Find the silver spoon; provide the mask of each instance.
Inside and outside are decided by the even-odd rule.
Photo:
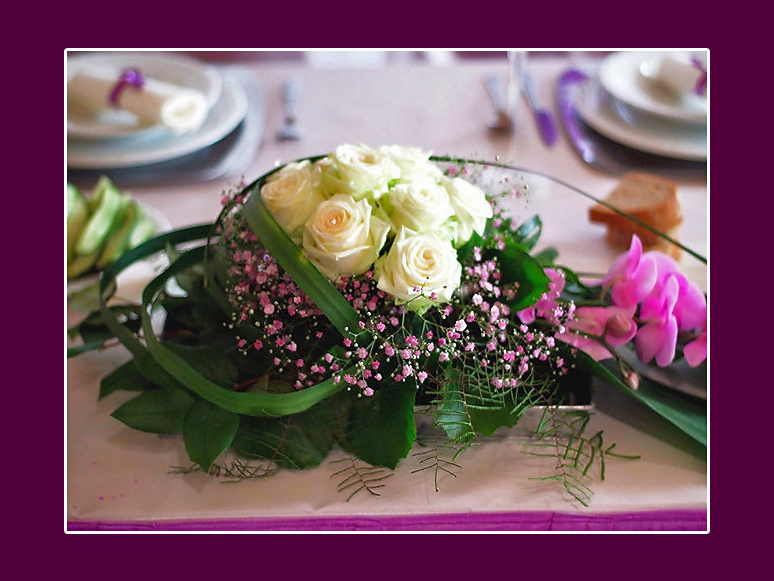
[[[487,76],[484,81],[487,92],[496,110],[496,118],[487,125],[491,130],[498,131],[511,131],[512,127],[510,116],[507,110],[506,99],[502,91],[500,84],[496,76]]]
[[[295,79],[291,79],[285,85],[283,102],[284,118],[284,123],[277,133],[277,138],[281,140],[296,140],[302,136],[297,124],[297,106],[300,89],[300,85],[299,81]]]

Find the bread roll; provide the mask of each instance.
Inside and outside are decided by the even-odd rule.
[[[665,239],[660,233],[676,240],[683,220],[681,205],[677,195],[677,185],[671,180],[658,176],[640,172],[631,172],[624,175],[617,185],[603,201],[634,217],[657,230],[660,234],[655,233],[623,215],[601,204],[596,204],[589,209],[589,218],[593,222],[607,225],[606,241],[615,247],[624,249],[629,247],[632,237],[635,233],[641,240],[644,250],[659,250],[679,260],[682,250]]]

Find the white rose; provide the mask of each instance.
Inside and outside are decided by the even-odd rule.
[[[448,194],[457,219],[457,244],[462,245],[470,239],[474,231],[483,235],[486,226],[487,220],[493,216],[492,208],[483,190],[478,186],[460,177],[450,178],[444,177],[441,182]]]
[[[419,177],[428,176],[438,181],[441,177],[443,173],[439,167],[429,160],[430,153],[422,150],[416,147],[396,145],[384,146],[379,149],[396,163],[400,169],[402,181],[410,181]]]
[[[461,266],[457,259],[457,254],[450,241],[434,233],[416,233],[403,228],[394,241],[387,255],[377,261],[375,271],[378,288],[393,296],[398,304],[407,303],[407,307],[413,310],[421,311],[434,303],[449,302],[461,282]]]
[[[445,188],[429,177],[422,177],[407,183],[396,184],[390,192],[389,197],[385,197],[380,201],[386,209],[396,232],[403,228],[408,228],[416,232],[447,231],[450,225],[449,220],[454,214],[454,209],[451,204],[449,196]]]
[[[341,276],[352,276],[364,273],[373,265],[385,243],[390,226],[372,213],[372,209],[368,201],[364,199],[357,201],[345,194],[337,194],[319,204],[305,226],[302,245],[310,259],[327,278],[335,281]]]
[[[389,182],[400,177],[400,170],[396,163],[388,156],[382,152],[363,145],[355,145],[343,144],[318,163],[321,170],[323,183],[329,194],[344,193],[349,194],[356,199],[362,198],[369,194],[377,198],[387,191]]]
[[[267,178],[260,192],[265,204],[276,220],[289,236],[295,240],[300,240],[304,226],[317,205],[325,199],[324,195],[315,178],[311,162],[305,161],[288,164]]]

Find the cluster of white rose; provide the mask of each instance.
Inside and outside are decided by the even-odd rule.
[[[461,282],[462,269],[457,259],[457,249],[468,241],[474,232],[482,234],[493,211],[483,189],[461,177],[446,175],[430,158],[430,154],[414,147],[386,146],[376,149],[361,144],[355,145],[345,144],[316,162],[305,161],[288,164],[269,176],[260,191],[265,204],[279,224],[326,277],[333,281],[362,274],[372,269],[379,289],[391,295],[398,304],[407,303],[410,308],[421,309],[432,303],[448,302]]]

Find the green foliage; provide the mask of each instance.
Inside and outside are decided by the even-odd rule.
[[[249,417],[243,418],[232,444],[235,451],[243,456],[268,460],[283,468],[302,469],[319,465],[331,451],[335,442],[338,423],[336,407],[329,402],[322,402],[300,413],[277,418]]]
[[[204,400],[199,400],[188,409],[183,420],[182,431],[186,451],[190,459],[200,465],[204,471],[209,471],[210,467],[215,460],[229,448],[240,424],[240,416],[217,407]]]
[[[377,391],[373,396],[359,400],[352,407],[346,435],[346,447],[354,455],[371,464],[391,468],[395,468],[400,460],[407,456],[416,438],[416,428],[414,420],[414,407],[416,395],[416,384],[407,380],[402,382],[394,382]]]
[[[585,506],[590,506],[593,494],[588,484],[592,481],[591,469],[597,469],[600,481],[605,479],[606,461],[608,457],[635,459],[640,456],[627,456],[614,453],[615,443],[607,446],[603,442],[602,431],[587,436],[586,429],[591,418],[586,411],[562,411],[553,406],[547,406],[536,430],[537,445],[551,450],[545,453],[525,452],[538,456],[556,458],[555,474],[539,479],[545,481],[559,481],[568,495],[576,501]]]
[[[156,390],[145,391],[125,403],[113,412],[112,416],[132,428],[141,431],[162,434],[174,434],[182,432],[184,419],[189,409],[194,404],[195,400],[183,390],[174,388],[164,388]]]
[[[140,371],[134,358],[114,370],[103,378],[100,383],[100,389],[98,399],[102,399],[114,392],[122,390],[127,391],[143,391],[159,387],[143,375]]]

